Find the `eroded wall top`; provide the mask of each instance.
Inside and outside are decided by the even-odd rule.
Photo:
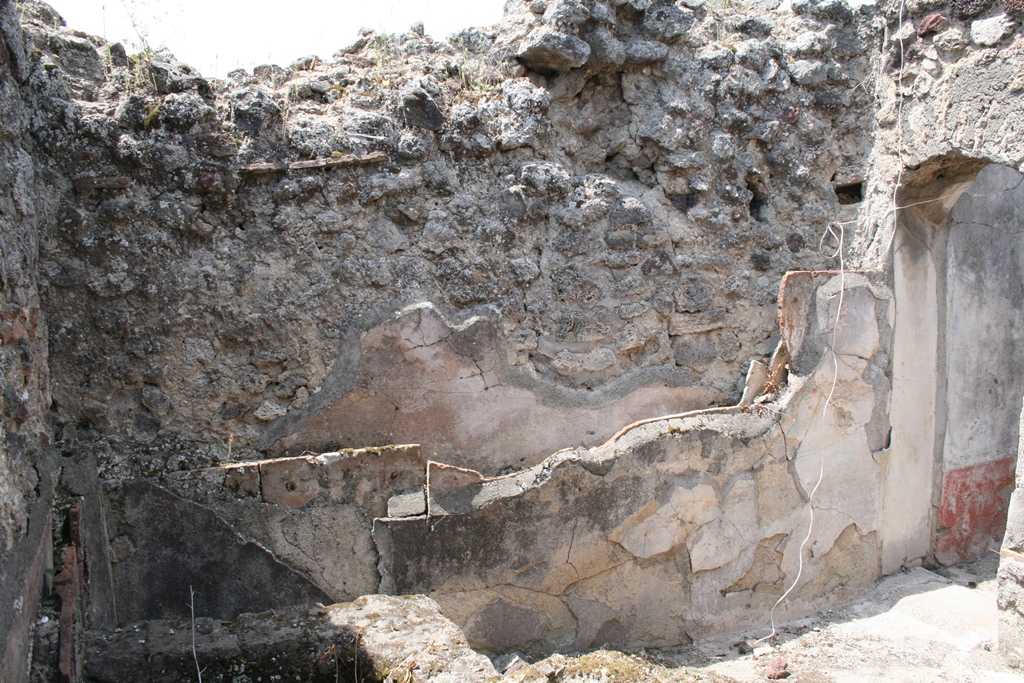
[[[785,270],[830,266],[817,247],[825,227],[864,177],[870,140],[870,49],[878,34],[872,12],[833,2],[799,4],[790,11],[633,0],[629,2],[511,3],[504,22],[491,30],[469,30],[442,44],[412,31],[399,37],[368,33],[333,57],[233,72],[225,81],[209,81],[165,55],[126,56],[120,48],[27,15],[37,77],[51,83],[55,105],[37,114],[36,132],[68,178],[54,181],[65,194],[59,217],[42,242],[42,268],[51,320],[55,398],[67,443],[102,438],[161,469],[167,452],[237,457],[274,446],[353,391],[374,392],[374,386],[357,386],[361,335],[408,303],[430,302],[457,324],[474,314],[492,321],[499,381],[534,393],[540,406],[591,408],[610,405],[640,388],[694,387],[703,398],[687,407],[734,401],[748,360],[772,351],[777,281]],[[342,428],[293,449],[361,445]],[[388,442],[393,415],[381,415],[377,441]]]

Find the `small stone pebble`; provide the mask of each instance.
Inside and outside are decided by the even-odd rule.
[[[777,657],[768,664],[766,675],[767,679],[772,680],[777,680],[787,678],[789,675],[787,661],[781,657]]]

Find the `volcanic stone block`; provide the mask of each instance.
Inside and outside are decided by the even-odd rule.
[[[540,28],[533,31],[521,44],[518,59],[526,67],[544,75],[553,76],[582,66],[590,56],[591,48],[587,43],[579,38],[545,28]]]
[[[402,94],[402,114],[407,125],[433,130],[439,130],[446,120],[434,101],[427,92],[420,88],[414,88]]]

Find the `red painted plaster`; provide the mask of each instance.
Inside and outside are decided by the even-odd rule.
[[[1015,457],[1003,459],[967,466],[945,472],[943,479],[943,488],[935,555],[938,562],[947,565],[979,557],[994,545],[998,547],[1001,543],[1005,528],[1009,498],[1014,487]]]

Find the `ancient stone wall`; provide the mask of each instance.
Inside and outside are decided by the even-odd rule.
[[[56,478],[47,420],[50,403],[47,326],[40,295],[39,246],[46,229],[54,221],[54,197],[48,186],[54,176],[39,151],[36,136],[50,108],[43,66],[35,61],[18,22],[26,15],[8,1],[0,2],[0,290],[3,298],[0,307],[0,508],[0,680],[16,682],[27,680],[25,668],[30,646],[29,627],[36,614],[47,570],[52,564],[50,516]]]
[[[166,54],[137,55],[67,28],[44,4],[2,2],[2,174],[4,436],[0,475],[5,570],[2,596],[37,595],[53,478],[42,457],[51,433],[62,454],[61,496],[83,498],[80,551],[88,547],[91,627],[182,613],[186,589],[200,588],[197,610],[216,619],[296,602],[350,600],[365,592],[429,592],[476,646],[491,651],[675,644],[758,622],[798,574],[790,615],[850,598],[881,574],[927,560],[970,556],[993,531],[945,504],[962,500],[1002,506],[985,476],[956,477],[965,467],[1009,466],[1010,429],[989,428],[981,456],[956,450],[974,409],[1003,406],[1014,381],[977,404],[961,402],[949,339],[980,334],[1002,309],[974,279],[982,269],[1018,267],[1013,239],[996,255],[965,228],[991,207],[946,217],[980,172],[1002,188],[1024,164],[1020,100],[1024,58],[1018,3],[916,1],[855,9],[837,0],[719,7],[700,0],[510,2],[502,24],[437,42],[414,29],[400,37],[366,33],[336,54],[207,80]],[[10,661],[21,658],[29,610],[18,608],[0,624]],[[803,549],[812,494],[817,520]],[[402,442],[422,445],[357,451],[351,448]],[[984,359],[964,355],[968,377]],[[1018,343],[1011,326],[999,347]]]
[[[518,651],[533,655],[611,645],[628,648],[680,644],[763,622],[772,605],[796,579],[802,551],[817,559],[800,573],[799,595],[778,614],[790,616],[852,598],[876,580],[887,524],[878,501],[887,456],[889,380],[884,373],[891,347],[892,297],[881,278],[861,274],[795,272],[786,276],[779,302],[784,351],[793,370],[787,391],[773,390],[755,404],[658,418],[633,425],[599,448],[565,450],[530,468],[496,478],[426,459],[420,447],[398,447],[280,459],[165,474],[162,478],[111,483],[107,489],[117,618],[121,622],[185,613],[180,596],[198,585],[200,614],[229,620],[245,609],[264,609],[272,595],[283,604],[323,595],[323,600],[346,601],[366,593],[429,594],[477,647],[493,654]],[[816,520],[807,544],[808,502],[813,490]],[[842,321],[835,323],[840,289],[844,297]],[[273,583],[280,589],[272,594],[260,587]],[[211,568],[231,565],[229,575]]]
[[[1019,134],[1024,118],[1018,104],[1024,88],[1022,17],[1020,3],[982,0],[975,2],[890,2],[885,6],[886,27],[883,40],[880,78],[875,85],[878,106],[875,111],[874,143],[861,221],[851,236],[851,257],[861,265],[885,268],[889,260],[897,218],[906,212],[893,210],[927,198],[943,197],[919,208],[945,215],[959,196],[957,184],[969,183],[984,163],[998,163],[1019,170],[1024,166],[1024,140]]]
[[[140,472],[239,457],[415,440],[433,457],[490,473],[537,463],[560,446],[598,444],[624,423],[653,413],[734,403],[748,362],[775,349],[774,304],[780,277],[786,270],[835,266],[816,248],[827,224],[865,173],[874,105],[868,89],[875,21],[841,4],[801,5],[801,16],[721,13],[702,4],[631,2],[610,5],[562,1],[542,6],[516,3],[496,31],[467,31],[446,45],[414,33],[398,36],[368,34],[332,58],[241,72],[213,85],[163,56],[129,62],[38,25],[32,30],[36,47],[53,62],[78,65],[59,72],[77,99],[67,116],[76,133],[53,143],[75,181],[42,250],[52,328],[55,402],[67,444],[100,449],[103,462]],[[426,304],[449,326],[416,334]],[[422,367],[442,369],[449,381],[438,383]]]

